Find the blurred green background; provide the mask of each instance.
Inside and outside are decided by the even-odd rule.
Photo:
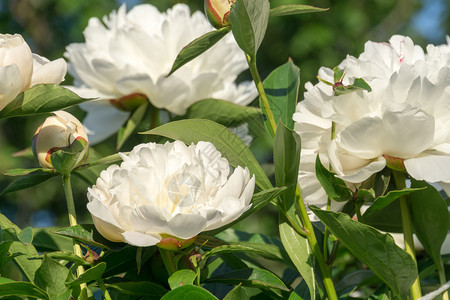
[[[282,64],[290,57],[301,70],[301,95],[305,81],[317,82],[315,77],[320,66],[333,67],[343,60],[347,54],[358,56],[367,40],[386,41],[394,34],[408,35],[418,44],[424,47],[429,43],[440,44],[445,42],[445,35],[450,33],[449,0],[319,0],[313,1],[271,0],[271,6],[291,3],[311,5],[330,8],[327,12],[275,18],[271,18],[266,36],[258,55],[258,65],[263,78],[267,76],[273,69]],[[141,3],[150,3],[164,10],[179,2],[187,3],[193,10],[203,10],[203,0],[189,1],[161,0],[151,1],[75,0],[0,0],[0,33],[21,33],[34,52],[52,60],[63,56],[65,46],[71,43],[84,41],[83,31],[91,17],[102,17],[126,2],[128,8]],[[35,187],[13,193],[0,196],[0,211],[20,226],[68,226],[65,202],[60,179],[57,177]],[[29,147],[35,130],[46,116],[17,118],[0,121],[0,172],[14,168],[37,168],[37,164],[31,156],[17,157],[11,155]],[[268,207],[237,227],[249,232],[261,232],[273,235],[277,235],[276,214],[273,208]],[[86,191],[89,184],[74,177],[73,182],[77,209],[80,221],[90,223],[90,217],[86,209]],[[262,137],[253,143],[252,149],[260,161],[266,163],[269,170],[271,158],[266,140]],[[95,148],[102,155],[114,153],[115,139],[111,138]],[[0,191],[14,179],[0,174]],[[69,110],[81,119],[84,113],[76,107]],[[130,150],[137,141],[136,137],[126,145],[124,150]],[[65,84],[71,84],[72,78],[67,74]],[[250,74],[244,73],[241,78],[248,78]]]

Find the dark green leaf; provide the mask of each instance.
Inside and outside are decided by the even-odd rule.
[[[12,256],[8,255],[10,247],[14,241],[4,241],[0,242],[0,269],[13,258]]]
[[[175,140],[180,140],[187,144],[196,143],[200,141],[210,141],[222,155],[227,158],[230,164],[235,167],[239,165],[243,167],[247,166],[251,174],[254,174],[256,178],[256,184],[264,190],[272,188],[271,183],[251,152],[242,140],[224,126],[209,120],[197,119],[188,119],[167,123],[149,131],[143,133],[163,136]]]
[[[242,252],[259,255],[266,258],[273,259],[279,259],[280,257],[275,255],[268,251],[268,247],[264,247],[264,244],[260,245],[249,243],[244,243],[242,242],[238,244],[225,245],[213,248],[212,250],[205,254],[207,257],[217,255],[224,253],[229,253]],[[277,246],[272,246],[275,247]]]
[[[445,201],[437,190],[429,184],[423,181],[419,181],[411,179],[412,183],[411,187],[419,189],[420,190],[409,195],[410,206],[412,218],[416,234],[425,249],[433,259],[436,265],[440,265],[441,255],[441,248],[447,236],[448,232],[449,217],[447,205]]]
[[[241,49],[252,58],[255,58],[258,49],[264,37],[267,28],[270,8],[270,4],[268,0],[238,0],[231,8],[229,19],[235,39]]]
[[[114,243],[107,240],[96,230],[94,225],[90,224],[83,224],[81,225],[77,225],[70,227],[64,228],[56,231],[53,233],[65,236],[70,237],[80,242],[93,246],[105,249],[109,249],[120,248],[124,243]]]
[[[289,58],[288,62],[277,68],[264,80],[263,85],[271,109],[274,116],[275,122],[281,121],[288,129],[293,130],[294,126],[294,122],[292,118],[296,108],[300,83],[300,69]],[[266,114],[262,105],[260,105],[263,114]],[[268,120],[265,120],[266,127],[269,126]]]
[[[281,5],[270,9],[270,17],[279,16],[291,15],[307,13],[320,12],[327,11],[328,9],[313,7],[313,6],[297,4],[292,4],[290,5]]]
[[[245,300],[250,299],[245,289],[245,288],[240,285],[238,285],[229,292],[223,299],[224,300]]]
[[[83,283],[86,283],[92,281],[101,279],[102,276],[106,268],[106,263],[102,262],[87,270],[82,274],[75,280],[69,283],[72,286],[77,286]]]
[[[242,220],[258,211],[266,205],[273,199],[277,197],[286,190],[286,187],[277,187],[262,191],[253,195],[252,202],[252,207],[242,214],[238,219],[223,226],[219,228],[209,231],[204,232],[204,234],[213,236],[222,231],[228,228]]]
[[[64,294],[68,289],[65,283],[69,273],[69,269],[59,263],[46,255],[44,255],[44,258],[40,267],[36,272],[36,277],[35,281],[36,285],[46,291],[52,297]]]
[[[197,275],[193,270],[188,269],[184,269],[176,272],[169,277],[168,282],[171,289],[173,290],[179,287],[187,285],[193,285],[193,283]]]
[[[49,232],[57,229],[55,228],[33,228],[33,244],[36,249],[41,252],[62,251],[73,251],[73,240],[67,237],[66,237]]]
[[[363,263],[367,265],[377,276],[387,284],[396,295],[405,298],[409,293],[409,289],[417,276],[417,266],[411,256],[396,245],[392,237],[388,234],[382,234],[377,230],[367,225],[354,221],[346,214],[329,211],[321,210],[316,207],[309,207],[328,228],[351,253]]]
[[[49,295],[45,291],[33,284],[28,282],[8,282],[4,283],[0,283],[0,297],[15,296],[19,296],[36,298],[41,299],[49,299]]]
[[[35,114],[48,113],[66,108],[90,100],[81,98],[70,90],[58,85],[50,84],[40,84],[31,88],[20,94],[2,110],[0,112],[0,119],[12,117],[30,115]]]
[[[286,286],[277,276],[266,270],[254,268],[247,268],[234,271],[214,277],[212,277],[206,280],[208,282],[213,282],[231,284],[236,284],[242,283],[243,286],[271,289],[277,289],[285,291],[290,291]]]
[[[417,191],[423,190],[425,188],[404,188],[406,189],[398,190],[394,190],[383,196],[378,197],[374,202],[365,212],[363,216],[363,217],[368,216],[372,213],[381,209],[387,206],[400,197]]]
[[[261,113],[260,109],[253,107],[239,105],[228,101],[213,99],[206,99],[197,102],[190,106],[184,118],[195,119],[195,118],[206,119],[219,123],[227,127],[235,127],[252,119],[260,117]]]
[[[226,35],[231,29],[230,27],[224,27],[210,32],[209,32],[194,40],[184,47],[182,49],[177,56],[173,65],[168,75],[169,76],[181,67],[203,53],[210,48]]]
[[[315,165],[316,173],[317,178],[326,192],[328,196],[331,200],[342,202],[352,200],[352,194],[350,190],[346,186],[343,180],[337,177],[331,172],[324,167],[321,162],[319,156],[317,156]]]
[[[277,130],[274,141],[273,152],[273,156],[275,168],[275,178],[277,186],[286,186],[287,188],[286,192],[281,195],[281,203],[283,206],[285,211],[293,218],[295,217],[295,210],[294,206],[295,200],[295,195],[297,186],[299,165],[300,163],[301,141],[299,136],[293,131],[287,128],[278,120]]]
[[[136,296],[145,297],[145,299],[153,300],[159,300],[163,295],[167,293],[167,290],[162,286],[155,283],[144,281],[146,282],[140,281],[135,282],[122,282],[111,284],[106,284],[107,287],[119,291],[124,294]]]
[[[215,300],[219,299],[217,298],[208,291],[200,287],[191,285],[186,285],[188,286],[182,286],[173,290],[166,294],[160,299],[163,300],[177,300],[182,299],[191,300],[189,299],[196,300]]]
[[[145,101],[132,113],[130,117],[126,123],[120,130],[117,139],[116,150],[118,150],[122,147],[125,142],[135,130],[136,128],[143,119],[146,113],[146,111],[149,105],[149,101]]]
[[[388,232],[393,232],[402,233],[403,231],[401,220],[401,215],[399,201],[395,201],[380,210],[376,211],[366,216],[366,214],[361,221],[366,224],[374,227],[380,230]]]
[[[39,169],[19,178],[16,179],[7,186],[0,194],[1,195],[7,193],[13,192],[34,186],[43,182],[58,174]]]

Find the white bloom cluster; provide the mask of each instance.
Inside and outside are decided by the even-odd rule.
[[[349,56],[338,66],[344,70],[343,86],[352,84],[355,78],[362,78],[371,86],[372,92],[363,90],[341,95],[335,95],[333,87],[321,82],[315,85],[307,82],[306,87],[305,99],[298,104],[297,111],[293,117],[296,123],[295,129],[302,139],[302,148],[299,182],[304,194],[305,202],[325,207],[327,200],[326,194],[315,177],[315,161],[317,154],[325,167],[331,166],[334,172],[347,183],[349,187],[358,185],[382,169],[393,160],[401,161],[409,175],[418,180],[426,180],[430,182],[445,182],[450,180],[450,39],[447,45],[437,46],[428,45],[426,52],[407,37],[397,35],[392,37],[388,43],[367,42],[363,53],[357,58]],[[319,77],[333,83],[333,70],[324,67],[319,70]],[[332,209],[337,209],[344,203],[332,203]],[[333,122],[335,129],[335,139],[331,139]]]
[[[211,143],[201,142],[187,146],[179,141],[162,145],[153,143],[137,145],[128,156],[122,155],[123,162],[120,166],[114,165],[102,172],[96,184],[88,190],[88,209],[92,215],[97,230],[107,239],[118,242],[122,241],[137,246],[150,246],[159,243],[166,238],[191,239],[201,232],[218,228],[235,220],[250,207],[255,184],[255,177],[250,177],[249,169],[237,167],[232,173],[228,162]]]
[[[232,35],[228,35],[203,54],[182,67],[169,77],[166,77],[179,51],[194,39],[214,29],[201,12],[190,13],[189,6],[180,3],[163,13],[159,12],[156,7],[146,4],[135,6],[127,13],[125,6],[103,18],[103,24],[98,18],[91,18],[84,32],[86,42],[68,45],[65,55],[69,60],[69,72],[75,79],[75,86],[70,88],[80,95],[86,97],[98,97],[101,101],[91,101],[80,106],[89,113],[83,122],[87,129],[91,143],[98,143],[114,133],[124,124],[130,113],[113,107],[109,100],[118,100],[131,94],[143,94],[155,107],[164,109],[181,116],[191,104],[200,100],[210,98],[222,99],[242,105],[247,105],[256,97],[257,93],[253,83],[247,81],[236,86],[235,81],[238,75],[248,67],[243,53],[237,45]]]
[[[52,61],[31,52],[30,48],[21,35],[17,34],[0,34],[0,110],[10,103],[19,93],[23,92],[33,86],[39,84],[58,84],[63,81],[67,71],[67,64],[62,58]]]

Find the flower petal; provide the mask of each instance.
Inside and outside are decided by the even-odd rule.
[[[129,244],[139,247],[147,247],[156,245],[162,238],[160,235],[156,234],[151,234],[132,231],[127,231],[123,233],[122,233],[124,241],[128,243]]]
[[[404,161],[405,168],[410,175],[417,180],[425,180],[431,182],[450,181],[450,156],[438,155],[424,155],[424,156],[408,159]]]

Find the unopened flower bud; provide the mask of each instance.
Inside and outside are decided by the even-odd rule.
[[[138,93],[135,93],[122,97],[118,99],[114,99],[110,100],[111,104],[118,109],[123,111],[132,112],[146,101],[148,101],[148,98],[143,94]]]
[[[174,251],[183,249],[188,247],[193,244],[196,238],[196,236],[192,238],[187,239],[183,239],[168,235],[162,234],[162,238],[160,242],[156,244],[158,247],[166,250],[170,250]]]
[[[33,138],[32,146],[34,155],[37,157],[40,165],[44,168],[54,169],[60,173],[66,174],[86,161],[88,154],[88,140],[87,135],[83,126],[74,116],[64,111],[55,111],[53,116],[48,117],[42,125],[37,130]]]
[[[229,22],[228,18],[230,11],[231,6],[236,0],[204,0],[205,13],[209,21],[214,27],[218,29],[223,27],[230,26],[230,22]]]

